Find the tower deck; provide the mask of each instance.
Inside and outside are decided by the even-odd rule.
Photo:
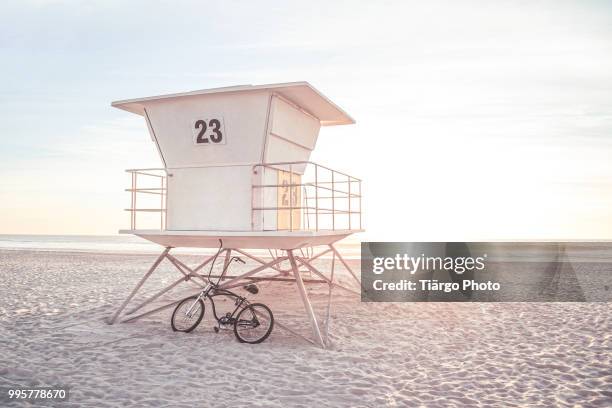
[[[292,231],[183,231],[157,230],[120,230],[120,234],[133,234],[162,246],[178,248],[182,247],[215,248],[219,247],[219,239],[223,240],[224,247],[229,248],[262,249],[281,249],[285,250],[324,245],[329,245],[341,240],[352,234],[364,230],[330,230],[310,231],[306,230]]]

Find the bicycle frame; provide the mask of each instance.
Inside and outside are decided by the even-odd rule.
[[[229,317],[233,319],[236,314],[243,306],[243,305],[248,306],[249,303],[247,299],[232,292],[226,290],[220,289],[222,290],[217,291],[213,294],[207,296],[210,302],[212,307],[213,315],[219,323],[222,317],[218,316],[216,310],[214,299],[214,297],[221,296],[225,296],[229,298],[234,299],[236,307],[234,309],[231,313]]]
[[[200,299],[208,299],[212,307],[213,314],[218,325],[221,325],[221,319],[226,316],[218,316],[214,298],[218,296],[225,296],[235,301],[235,307],[231,314],[227,317],[233,319],[236,313],[244,307],[248,307],[249,301],[243,296],[238,295],[226,289],[218,289],[210,283],[208,286],[204,288],[196,298],[185,314],[191,317],[191,312]]]
[[[185,314],[191,317],[191,313],[196,304],[202,299],[206,298],[210,301],[212,308],[214,317],[218,324],[222,324],[221,319],[225,316],[219,317],[217,314],[214,300],[213,298],[217,296],[224,296],[235,299],[235,308],[228,318],[233,319],[237,311],[241,309],[246,302],[246,308],[249,304],[248,300],[244,297],[238,295],[226,289],[220,289],[218,285],[221,278],[225,273],[233,261],[238,261],[244,264],[244,261],[239,257],[232,257],[228,263],[227,261],[219,278],[215,284],[209,279],[217,257],[221,253],[222,247],[222,242],[220,239],[220,247],[211,265],[208,280],[208,285],[201,291]]]
[[[210,302],[212,307],[213,315],[216,321],[220,323],[222,316],[221,317],[217,315],[215,304],[214,297],[221,296],[225,296],[232,299],[235,299],[235,306],[236,306],[229,317],[233,319],[237,312],[237,311],[241,309],[244,304],[246,308],[249,304],[248,300],[244,297],[236,294],[228,290],[224,289],[217,289],[214,285],[210,284],[204,288],[196,298],[193,303],[187,311],[185,315],[190,315],[193,309],[200,299],[207,298]],[[211,290],[213,292],[211,295]]]

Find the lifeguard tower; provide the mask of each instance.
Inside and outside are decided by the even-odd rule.
[[[309,161],[322,126],[354,124],[354,119],[305,81],[279,84],[234,86],[112,102],[112,106],[143,116],[162,163],[163,168],[126,170],[131,175],[130,198],[130,228],[119,233],[136,235],[163,246],[165,249],[110,320],[114,324],[146,280],[164,259],[169,260],[183,276],[125,314],[131,315],[185,281],[201,286],[207,282],[199,271],[211,261],[210,256],[195,268],[190,268],[170,253],[174,247],[217,248],[221,239],[226,263],[234,250],[257,264],[253,269],[236,276],[221,276],[222,288],[230,288],[254,281],[295,281],[311,323],[314,339],[305,339],[323,347],[327,344],[332,287],[353,291],[333,278],[336,257],[359,285],[359,280],[333,244],[353,233],[361,231],[361,180],[349,175]],[[312,284],[329,284],[329,293],[325,331],[321,329],[303,285]],[[315,267],[311,261],[331,253],[331,272],[327,275]],[[173,306],[177,301],[122,320],[131,321]],[[246,251],[268,249],[271,261]],[[322,246],[323,251],[315,253],[313,248]],[[295,332],[277,322],[276,326]],[[306,270],[311,279],[301,277]]]

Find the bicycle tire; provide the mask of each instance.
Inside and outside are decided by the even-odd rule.
[[[265,305],[261,303],[254,303],[248,305],[239,312],[234,323],[234,333],[239,342],[244,343],[253,344],[257,344],[262,342],[267,339],[272,331],[274,324],[274,318],[271,310]],[[255,338],[254,340],[246,338],[239,333],[239,325],[241,321],[241,317],[247,310],[251,312],[253,316],[257,316],[257,313],[255,313],[255,308],[260,308],[264,309],[258,313],[267,314],[269,319],[270,324],[267,330],[263,336]]]
[[[192,331],[199,325],[202,320],[204,316],[205,308],[204,302],[196,296],[192,296],[184,299],[178,304],[173,313],[171,319],[171,326],[174,332],[176,331],[188,333]],[[181,308],[183,306],[191,307],[191,305],[197,298],[200,307],[194,323],[190,326],[183,328],[178,327],[176,320],[180,317],[177,314]]]

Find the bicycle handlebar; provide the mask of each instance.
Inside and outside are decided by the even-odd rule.
[[[223,250],[223,241],[219,238],[219,248],[212,261],[208,275],[207,280],[212,284],[210,277],[216,261],[218,257]],[[233,261],[237,261],[243,264],[247,264],[244,260],[237,256],[233,256],[230,260],[230,262],[227,262],[224,268],[217,281],[213,286],[215,287],[218,286],[219,282],[229,266],[229,263]],[[225,256],[229,255],[229,249],[227,255]]]

